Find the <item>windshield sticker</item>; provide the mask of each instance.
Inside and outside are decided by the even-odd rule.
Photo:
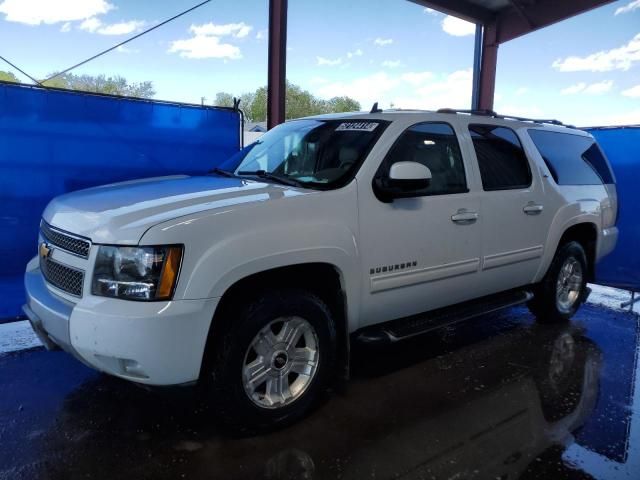
[[[361,131],[372,132],[378,127],[379,123],[373,122],[346,122],[340,124],[336,129],[336,131]]]

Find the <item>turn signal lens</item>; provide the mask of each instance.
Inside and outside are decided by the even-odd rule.
[[[156,294],[156,298],[171,298],[175,284],[177,279],[180,263],[182,251],[181,247],[169,247],[167,250],[167,255]]]

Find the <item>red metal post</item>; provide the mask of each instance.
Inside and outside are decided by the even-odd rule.
[[[495,89],[498,49],[496,23],[486,24],[483,32],[482,51],[479,86],[479,96],[478,107],[481,109],[492,110],[493,106]]]
[[[286,79],[286,62],[287,12],[288,0],[269,0],[269,31],[268,54],[267,121],[268,130],[285,121]]]

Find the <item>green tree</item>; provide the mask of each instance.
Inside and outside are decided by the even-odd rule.
[[[353,99],[344,95],[343,97],[334,97],[328,101],[329,105],[329,111],[337,113],[343,112],[358,111],[362,108],[361,107],[360,103]]]
[[[20,83],[20,81],[12,72],[6,71],[0,71],[0,81],[19,83]]]
[[[326,113],[335,113],[360,110],[360,103],[349,97],[335,97],[329,100],[319,99],[308,91],[293,83],[287,82],[285,105],[286,119],[291,119]],[[244,111],[248,121],[255,122],[265,121],[267,117],[267,87],[260,87],[254,93],[242,93],[240,107]],[[214,104],[218,106],[232,106],[233,95],[225,92],[218,92]]]
[[[214,103],[215,106],[226,107],[233,107],[233,97],[231,94],[224,92],[221,92],[217,93],[215,98]]]
[[[156,94],[151,81],[146,81],[138,83],[130,83],[123,77],[118,75],[114,76],[96,75],[98,76],[86,75],[77,75],[70,73],[65,73],[43,83],[44,86],[91,92],[102,93],[120,96],[136,97],[141,98],[151,98]]]
[[[250,121],[259,122],[266,121],[267,117],[267,87],[260,87],[250,98],[251,104],[247,104],[249,112]]]

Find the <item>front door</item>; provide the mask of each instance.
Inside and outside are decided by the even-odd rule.
[[[474,285],[478,280],[481,257],[481,240],[482,219],[479,215],[479,199],[477,193],[470,192],[468,187],[469,169],[462,156],[457,136],[450,124],[429,122],[414,125],[403,132],[384,158],[376,174],[376,178],[387,176],[392,163],[403,161],[417,162],[429,167],[432,177],[429,187],[416,192],[415,197],[396,199],[388,203],[379,199],[371,183],[359,181],[358,188],[360,242],[362,255],[363,297],[360,327],[415,314],[473,298],[475,294]]]

